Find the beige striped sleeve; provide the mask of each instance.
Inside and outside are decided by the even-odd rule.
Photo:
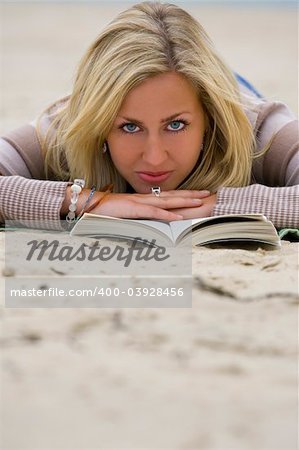
[[[217,194],[217,202],[212,215],[236,214],[259,213],[264,214],[278,228],[290,227],[291,228],[299,228],[299,185],[284,187],[270,187],[257,184],[244,187],[232,188],[221,188]]]
[[[29,179],[19,176],[0,176],[0,223],[4,224],[7,221],[16,221],[21,224],[29,227],[56,230],[63,230],[60,218],[60,212],[63,201],[65,197],[66,189],[69,184],[68,182],[37,180]]]

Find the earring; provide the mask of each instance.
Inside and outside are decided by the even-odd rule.
[[[106,141],[105,141],[102,148],[102,153],[105,154],[107,152],[108,148]]]

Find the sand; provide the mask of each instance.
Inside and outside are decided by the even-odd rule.
[[[1,450],[105,449],[252,450],[296,449],[297,443],[297,425],[298,243],[283,242],[281,250],[268,251],[262,250],[194,248],[192,257],[193,279],[193,308],[92,309],[88,308],[45,309],[38,308],[16,309],[1,308],[1,363],[2,437]],[[49,103],[69,91],[73,70],[80,56],[102,25],[123,8],[124,4],[99,5],[91,4],[2,4],[2,92],[1,133],[32,119]],[[297,87],[297,28],[296,15],[294,9],[235,6],[200,6],[189,3],[188,9],[199,17],[230,64],[249,79],[270,98],[284,100],[296,111]],[[12,275],[4,266],[4,233],[0,233],[0,295],[4,303],[4,276]]]

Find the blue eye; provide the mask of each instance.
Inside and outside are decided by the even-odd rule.
[[[176,130],[181,130],[180,126],[183,125],[185,125],[179,120],[174,120],[172,123],[171,121],[169,125],[171,125],[173,130],[178,131]]]
[[[185,131],[186,128],[188,124],[185,120],[179,119],[181,120],[174,120],[168,125],[172,128],[169,129],[168,127],[168,130],[173,132],[175,133],[181,131]]]
[[[139,126],[138,128],[135,124],[131,123],[128,123],[124,125],[123,124],[122,128],[125,132],[132,133],[134,133],[139,130]]]

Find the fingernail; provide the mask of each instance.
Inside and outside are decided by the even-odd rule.
[[[200,199],[192,199],[192,202],[196,203],[200,203],[203,201]]]

